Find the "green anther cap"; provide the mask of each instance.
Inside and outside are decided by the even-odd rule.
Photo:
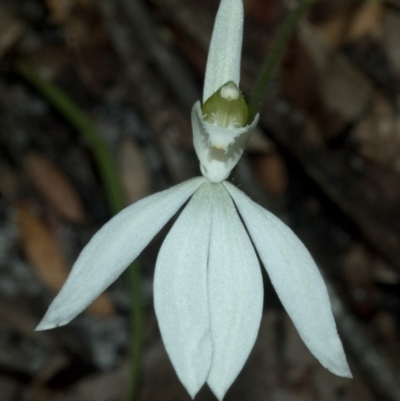
[[[227,83],[218,90],[210,97],[206,101],[202,107],[202,111],[204,120],[212,124],[215,124],[221,127],[240,128],[246,126],[248,121],[248,107],[244,98],[239,89],[233,81]]]

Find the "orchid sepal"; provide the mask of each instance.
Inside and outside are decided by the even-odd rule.
[[[244,13],[242,0],[221,0],[214,26],[211,42],[209,47],[203,94],[203,103],[225,84],[230,81],[235,83],[239,88],[240,78],[241,50],[242,50],[243,31]]]

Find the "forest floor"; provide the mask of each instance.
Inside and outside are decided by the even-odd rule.
[[[191,106],[201,97],[207,50],[219,0],[0,0],[0,401],[125,401],[130,377],[130,296],[124,275],[70,325],[47,332],[33,331],[55,295],[59,290],[82,247],[111,216],[93,152],[87,141],[16,66],[24,63],[63,91],[92,121],[114,155],[127,204],[200,174],[193,147],[190,117]],[[265,275],[265,304],[259,337],[246,365],[224,400],[229,401],[284,401],[319,400],[400,401],[400,0],[327,0],[319,2],[299,23],[265,97],[259,124],[232,179],[251,197],[285,221],[305,243],[328,281],[337,325],[355,379],[338,378],[321,367],[302,342]],[[152,285],[156,255],[171,222],[139,256],[145,312],[144,351],[138,401],[190,401],[171,366],[160,337],[153,307]],[[242,76],[244,94],[249,96],[260,68],[293,2],[283,0],[246,0]],[[204,401],[216,399],[205,386],[196,399]]]

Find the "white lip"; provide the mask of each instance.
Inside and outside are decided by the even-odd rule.
[[[203,120],[200,102],[198,102],[193,106],[192,113],[192,123],[194,146],[199,159],[202,173],[208,180],[214,183],[222,182],[223,180],[227,179],[231,172],[238,162],[243,153],[244,148],[250,136],[258,123],[259,115],[256,116],[252,124],[241,128],[221,127],[209,123]]]

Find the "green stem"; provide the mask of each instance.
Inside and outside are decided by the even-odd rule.
[[[144,311],[142,297],[141,278],[139,268],[132,264],[129,269],[130,278],[131,300],[131,312],[130,316],[131,322],[131,329],[133,334],[131,337],[132,344],[131,345],[131,360],[132,366],[131,368],[130,387],[127,394],[127,401],[132,401],[136,400],[140,382],[141,364],[141,359],[143,344]]]
[[[56,86],[40,77],[31,65],[21,62],[17,62],[16,67],[17,71],[40,93],[44,96],[51,105],[62,114],[67,121],[85,138],[90,145],[94,153],[96,161],[106,193],[109,206],[113,214],[117,214],[125,205],[123,193],[115,163],[111,153],[89,118]],[[144,318],[141,289],[141,277],[138,262],[134,261],[128,268],[130,289],[132,294],[131,301],[131,320],[132,332],[131,359],[132,363],[131,370],[131,379],[129,393],[129,401],[133,401],[136,397],[140,376],[141,359],[143,342],[143,324]]]
[[[249,121],[252,121],[260,108],[262,103],[266,88],[271,78],[277,64],[286,48],[292,33],[296,26],[298,21],[318,0],[302,0],[298,6],[288,15],[279,32],[271,50],[262,67],[249,103]]]

